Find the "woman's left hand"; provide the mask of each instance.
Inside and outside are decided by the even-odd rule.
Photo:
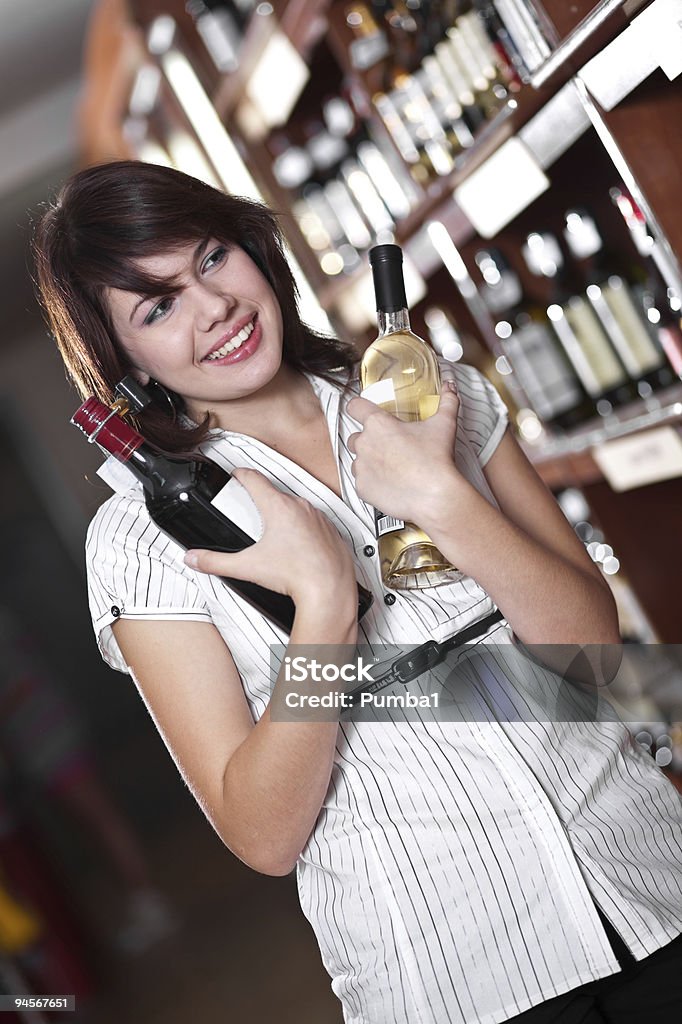
[[[444,381],[437,412],[426,420],[415,422],[404,422],[365,399],[357,397],[348,402],[347,411],[364,429],[349,436],[348,449],[355,457],[352,469],[355,478],[357,492],[363,500],[391,516],[422,525],[441,495],[459,476],[454,459],[459,399],[455,388]]]

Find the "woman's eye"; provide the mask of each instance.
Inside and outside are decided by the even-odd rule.
[[[224,246],[219,246],[214,249],[205,259],[202,264],[201,271],[203,273],[214,268],[224,262],[227,255],[227,248]]]
[[[172,298],[164,298],[157,303],[150,311],[144,320],[144,324],[147,325],[151,324],[164,317],[170,310],[172,303]]]

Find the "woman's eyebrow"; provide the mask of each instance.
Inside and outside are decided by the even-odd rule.
[[[210,238],[206,238],[196,246],[192,258],[192,262],[195,263],[199,261],[211,240]],[[130,314],[129,321],[131,324],[136,312],[143,303],[150,300],[153,296],[143,295],[134,306]]]
[[[209,237],[200,242],[195,249],[193,259],[195,262],[199,260],[208,246],[211,240]]]
[[[145,302],[150,300],[150,296],[142,296],[138,301],[133,308],[130,314],[129,321],[132,324],[133,317],[141,305]]]

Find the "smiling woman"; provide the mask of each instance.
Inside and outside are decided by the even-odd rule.
[[[71,178],[41,220],[34,245],[39,286],[48,321],[71,376],[83,398],[93,394],[105,402],[113,401],[115,384],[133,370],[143,380],[152,377],[171,392],[178,412],[191,415],[184,398],[218,399],[222,385],[206,374],[209,369],[244,362],[242,381],[256,369],[246,370],[247,356],[259,346],[259,383],[266,383],[266,360],[272,375],[281,361],[287,369],[314,372],[324,377],[335,369],[349,369],[356,355],[336,339],[322,337],[303,323],[298,315],[296,285],[283,253],[282,239],[274,212],[257,203],[222,193],[199,181],[172,169],[133,161],[121,161],[88,169]],[[147,438],[167,451],[190,451],[206,436],[211,421],[203,413],[194,421],[201,425],[192,431],[188,422],[170,421],[161,401],[139,415]],[[239,357],[205,359],[253,322],[255,332]],[[162,367],[155,355],[163,349],[166,355]],[[247,293],[253,286],[252,305],[247,309]],[[233,397],[239,397],[240,386],[237,380]],[[182,391],[187,377],[189,393]],[[204,383],[210,390],[201,396]]]
[[[242,552],[184,551],[157,530],[135,484],[104,502],[90,526],[86,552],[91,612],[102,655],[112,667],[130,673],[184,779],[224,844],[255,870],[281,876],[295,868],[303,911],[312,925],[348,1024],[496,1024],[509,1019],[603,1024],[627,1005],[631,1020],[679,1016],[682,1005],[682,806],[672,786],[613,715],[589,718],[594,701],[550,701],[532,718],[531,690],[544,698],[569,684],[549,671],[550,653],[559,651],[568,679],[603,682],[604,651],[619,654],[617,620],[611,592],[507,427],[507,410],[493,386],[470,365],[449,364],[457,390],[444,389],[432,417],[405,424],[360,396],[353,352],[303,326],[273,213],[165,168],[122,162],[76,174],[41,222],[36,244],[42,299],[67,366],[82,393],[110,401],[117,381],[132,371],[143,384],[155,379],[171,391],[176,415],[157,406],[140,417],[143,434],[168,452],[198,448],[244,484],[262,517],[262,534]],[[281,649],[340,672],[355,659],[358,640],[374,651],[449,639],[477,629],[478,643],[456,667],[476,720],[415,713],[416,721],[276,719],[277,702],[287,686]],[[424,528],[463,578],[418,592],[384,593],[371,504]],[[296,614],[289,638],[224,584],[221,577],[248,580],[292,597]],[[375,601],[358,625],[356,578],[374,592]],[[576,673],[574,653],[597,652]],[[569,706],[589,709],[560,719],[560,709]]]
[[[243,249],[210,239],[196,247],[190,243],[167,254],[137,260],[138,268],[151,279],[159,281],[160,287],[155,294],[141,296],[116,288],[105,288],[104,297],[118,342],[142,385],[154,378],[183,399],[186,414],[199,423],[209,406],[214,426],[229,427],[235,425],[239,399],[252,395],[271,381],[279,371],[283,357],[283,329],[281,311],[270,283]]]

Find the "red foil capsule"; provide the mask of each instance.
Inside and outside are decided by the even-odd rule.
[[[132,453],[144,443],[144,438],[128,424],[114,411],[96,398],[90,397],[79,407],[71,418],[71,422],[82,430],[90,442],[95,442],[119,460],[125,462],[131,457]]]

